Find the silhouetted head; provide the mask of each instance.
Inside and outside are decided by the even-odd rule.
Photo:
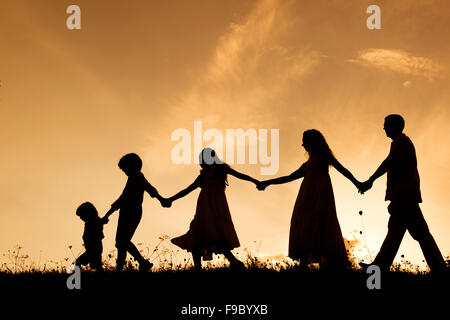
[[[219,159],[216,153],[213,149],[209,148],[204,148],[201,152],[199,156],[199,163],[202,168],[201,173],[210,172],[209,170],[214,170],[214,176],[221,184],[222,182],[224,186],[228,185],[227,176],[227,172],[230,167]]]
[[[320,151],[325,151],[331,153],[332,153],[324,137],[321,132],[315,129],[309,129],[311,130],[306,130],[303,134],[303,138],[302,145],[308,153],[310,156]]]
[[[215,151],[211,148],[204,148],[201,152],[199,156],[199,163],[202,168],[205,168],[212,165],[217,164],[223,164],[223,163],[218,157]]]
[[[392,138],[394,138],[402,132],[405,126],[405,122],[402,116],[401,116],[397,114],[392,114],[385,117],[384,126],[384,130],[386,133],[387,137],[394,139]]]
[[[98,213],[97,210],[93,204],[89,202],[85,202],[78,207],[76,211],[76,215],[78,216],[85,222],[91,218],[93,218],[98,217]]]
[[[119,168],[123,170],[126,175],[129,176],[137,173],[141,171],[142,167],[142,161],[138,155],[134,153],[131,153],[124,155],[120,160],[118,164]]]

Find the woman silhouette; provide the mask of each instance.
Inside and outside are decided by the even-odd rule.
[[[263,181],[258,185],[258,189],[263,190],[269,185],[286,183],[304,177],[294,207],[291,221],[289,243],[289,257],[295,260],[300,260],[301,266],[306,268],[310,261],[315,262],[320,262],[321,267],[336,268],[342,268],[348,265],[348,259],[344,242],[337,217],[333,191],[328,169],[330,165],[335,168],[358,187],[360,184],[347,169],[342,166],[335,158],[324,137],[318,130],[313,129],[303,132],[303,145],[310,158],[298,169],[288,176]]]
[[[189,231],[184,235],[171,239],[172,243],[192,253],[193,257],[194,265],[197,270],[201,270],[201,258],[208,260],[212,260],[212,253],[222,253],[229,260],[231,267],[240,269],[244,267],[243,263],[232,254],[231,250],[240,246],[239,242],[231,217],[225,193],[225,189],[228,184],[227,179],[228,174],[232,175],[240,179],[250,181],[256,184],[260,183],[259,181],[234,170],[228,165],[220,161],[215,152],[210,148],[204,148],[200,154],[199,159],[202,168],[199,175],[192,184],[172,197],[167,199],[169,207],[173,201],[185,196],[197,188],[201,188],[197,203],[196,213],[190,225]]]

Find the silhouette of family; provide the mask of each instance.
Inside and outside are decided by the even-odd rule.
[[[294,206],[291,220],[289,240],[289,257],[300,262],[300,268],[307,268],[309,263],[318,262],[321,268],[336,270],[343,270],[350,264],[336,212],[333,190],[328,168],[332,166],[355,185],[359,193],[363,194],[371,188],[376,179],[387,173],[387,187],[385,200],[390,202],[388,209],[390,216],[387,234],[379,252],[372,264],[379,266],[381,270],[388,271],[394,259],[406,230],[418,241],[428,264],[432,272],[439,272],[445,269],[446,265],[442,255],[427,225],[419,206],[422,201],[415,149],[413,143],[403,132],[405,123],[401,115],[393,114],[385,117],[384,126],[385,133],[392,141],[390,153],[371,177],[365,182],[358,181],[335,157],[321,132],[314,129],[303,132],[302,144],[308,155],[308,160],[289,175],[264,181],[260,181],[235,170],[220,160],[212,148],[204,148],[199,155],[200,174],[189,186],[169,198],[162,197],[141,172],[142,162],[138,155],[131,153],[123,156],[117,165],[128,177],[124,190],[103,218],[99,217],[96,209],[90,202],[82,203],[75,213],[85,222],[83,238],[86,251],[76,261],[77,265],[90,265],[92,269],[102,270],[101,256],[102,252],[103,225],[107,223],[110,215],[119,209],[119,216],[115,242],[117,250],[117,271],[121,271],[125,263],[127,252],[138,262],[140,271],[149,271],[153,265],[142,256],[131,240],[138,226],[142,216],[142,205],[144,192],[159,200],[163,207],[169,208],[175,200],[182,198],[197,188],[201,189],[197,202],[195,215],[186,234],[172,239],[172,243],[192,254],[195,269],[201,270],[201,260],[212,260],[212,254],[223,254],[230,263],[231,268],[239,270],[245,268],[244,264],[234,256],[231,250],[240,246],[239,240],[234,227],[225,193],[228,175],[254,183],[258,190],[264,190],[270,185],[286,183],[303,178]],[[368,268],[368,264],[360,263],[361,268]]]

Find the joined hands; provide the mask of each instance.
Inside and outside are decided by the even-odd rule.
[[[263,181],[258,181],[258,184],[257,182],[256,186],[259,191],[264,191],[267,186],[268,186],[267,182]]]
[[[101,224],[106,224],[110,221],[109,220],[107,216],[104,216],[104,217],[100,219]]]
[[[160,201],[161,205],[165,208],[170,208],[172,204],[173,201],[169,198],[162,198]]]
[[[364,194],[367,191],[371,189],[373,185],[373,181],[369,179],[367,181],[363,182],[359,182],[359,180],[357,184],[355,184],[358,189],[358,191],[360,194]]]

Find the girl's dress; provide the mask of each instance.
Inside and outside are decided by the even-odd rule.
[[[226,171],[228,167],[223,164],[218,164],[201,170],[201,172],[197,179],[201,189],[197,202],[196,213],[190,225],[189,231],[184,235],[171,239],[172,243],[191,252],[196,251],[201,252],[204,260],[212,260],[212,253],[220,253],[240,246],[239,242],[231,217],[225,193],[226,182]]]
[[[293,259],[309,258],[316,262],[320,262],[320,257],[326,257],[330,263],[341,265],[348,265],[348,260],[347,253],[337,217],[334,196],[330,177],[328,172],[330,155],[326,152],[318,152],[302,165],[304,177],[295,204],[291,221],[289,243],[289,256]]]

